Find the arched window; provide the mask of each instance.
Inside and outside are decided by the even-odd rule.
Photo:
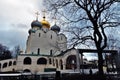
[[[40,58],[37,60],[37,64],[47,64],[47,60],[44,58]]]
[[[38,48],[38,52],[37,50],[38,56],[40,53],[40,48]]]
[[[10,61],[9,64],[10,67],[12,65],[12,61]]]
[[[24,64],[28,64],[26,65],[31,64],[31,58],[30,57],[26,57],[24,60]]]
[[[7,63],[4,63],[3,66],[3,68],[6,68],[7,67]]]
[[[16,61],[15,62],[14,60],[13,65],[16,65]]]

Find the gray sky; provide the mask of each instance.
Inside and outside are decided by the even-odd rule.
[[[21,48],[25,49],[26,41],[28,35],[28,31],[31,27],[31,23],[36,17],[35,13],[38,11],[42,11],[42,10],[44,6],[42,6],[42,0],[0,0],[0,43],[2,43],[4,45],[10,47],[8,48],[13,48],[14,46],[19,45],[21,46]],[[42,17],[41,14],[42,15],[40,12],[40,18]]]
[[[31,27],[31,22],[36,19],[36,15],[35,14],[38,10],[40,13],[39,19],[40,21],[42,17],[42,13],[40,11],[44,10],[44,6],[42,4],[42,0],[0,0],[0,43],[10,48],[11,49],[13,49],[14,46],[19,45],[20,45],[20,46],[24,51],[26,47],[26,42],[28,34],[28,31]],[[94,57],[91,57],[94,55],[88,54],[84,55],[87,56],[92,56],[88,58],[90,59]]]

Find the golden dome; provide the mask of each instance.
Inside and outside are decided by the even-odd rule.
[[[42,27],[49,28],[50,28],[50,23],[44,19],[41,21],[41,24],[44,26]]]

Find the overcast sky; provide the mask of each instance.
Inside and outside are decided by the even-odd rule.
[[[28,31],[31,27],[31,22],[36,19],[36,15],[35,14],[38,10],[40,13],[39,20],[41,20],[42,16],[42,10],[44,10],[44,6],[42,4],[42,0],[0,0],[0,43],[10,48],[11,49],[13,49],[14,46],[19,45],[20,45],[20,46],[24,51],[26,47],[26,42],[28,34]],[[86,54],[86,56],[91,56],[91,54]],[[89,57],[89,59],[90,59],[94,57]],[[94,56],[97,58],[95,55]]]
[[[0,43],[4,45],[10,47],[8,48],[13,48],[14,46],[19,45],[21,46],[21,48],[25,49],[27,36],[28,36],[28,31],[31,27],[31,23],[36,17],[35,13],[38,11],[39,11],[43,10],[44,6],[42,6],[42,0],[0,0]],[[40,18],[42,17],[41,14],[42,15],[40,12]]]

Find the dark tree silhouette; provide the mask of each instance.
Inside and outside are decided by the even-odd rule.
[[[74,35],[78,37],[77,38],[78,41],[82,39],[84,40],[89,39],[93,40],[96,48],[97,49],[98,57],[98,62],[99,74],[103,75],[103,58],[102,53],[105,48],[106,48],[107,44],[107,36],[105,32],[105,28],[110,27],[115,27],[119,25],[118,21],[120,20],[119,16],[116,16],[119,14],[116,14],[116,8],[118,7],[117,2],[117,0],[46,0],[45,4],[47,4],[46,6],[50,12],[56,13],[54,14],[62,21],[59,23],[64,23],[61,25],[67,26],[65,25],[70,26],[77,27],[81,28],[81,26],[91,29],[92,34],[90,34],[86,36],[83,38],[81,38],[77,35],[76,34]],[[78,42],[77,44],[79,44]]]
[[[13,53],[7,48],[7,47],[2,45],[1,43],[0,45],[0,60],[3,60],[12,58],[11,54]]]

